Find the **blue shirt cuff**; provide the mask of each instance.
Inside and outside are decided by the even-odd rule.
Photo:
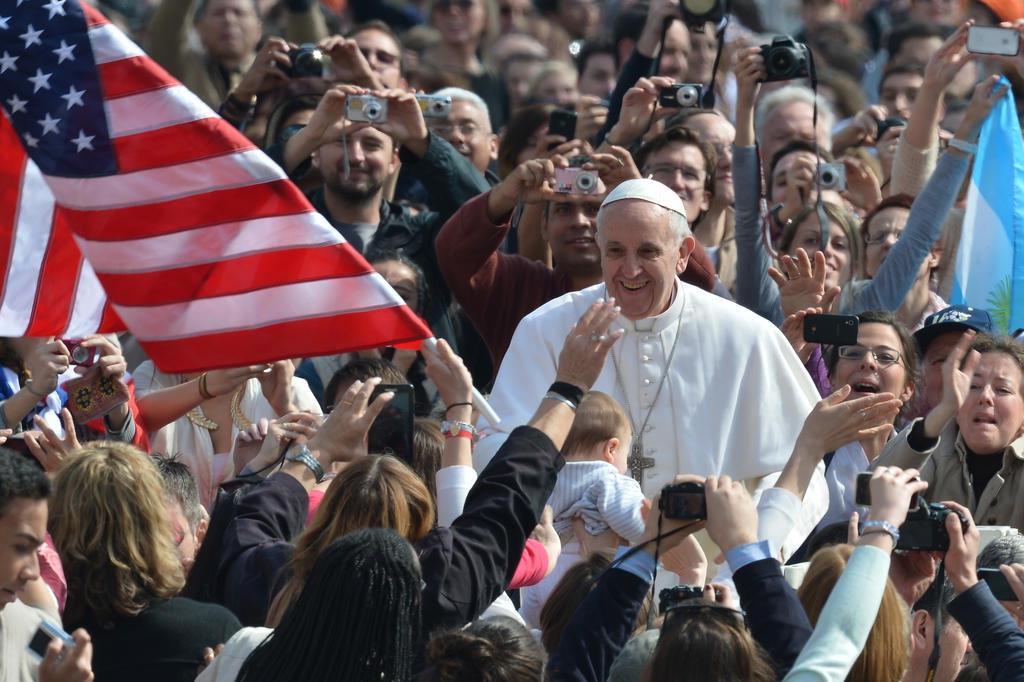
[[[773,557],[768,540],[762,540],[762,541],[735,546],[727,552],[725,557],[729,567],[734,575],[743,566],[757,561]]]
[[[615,566],[619,569],[628,572],[649,583],[653,581],[655,562],[654,558],[650,554],[643,550],[640,550]],[[617,562],[621,556],[632,548],[622,547],[617,551],[614,562]]]

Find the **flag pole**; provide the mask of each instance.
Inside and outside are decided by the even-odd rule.
[[[491,425],[494,429],[499,429],[501,421],[497,414],[476,387],[472,387],[473,405],[479,412]],[[436,339],[431,337],[423,340],[423,344],[432,350],[436,350]]]

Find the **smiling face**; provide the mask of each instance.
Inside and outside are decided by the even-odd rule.
[[[464,100],[453,100],[447,117],[443,119],[431,119],[428,128],[449,142],[461,154],[465,157],[482,173],[486,171],[491,161],[497,157],[498,137],[492,133],[489,119],[486,113],[472,102]]]
[[[885,367],[881,366],[873,353],[865,353],[860,360],[845,359],[840,355],[830,377],[833,387],[837,389],[845,385],[851,385],[852,391],[846,400],[851,400],[871,394],[882,392],[888,392],[906,401],[914,392],[903,357],[904,353],[899,335],[890,324],[872,322],[859,325],[858,333],[858,346],[880,352],[887,351],[900,354],[900,361]]]
[[[960,432],[968,449],[979,454],[992,454],[1000,452],[1020,435],[1024,419],[1024,399],[1021,395],[1022,377],[1020,368],[1014,359],[1002,352],[983,353],[973,376],[967,396],[956,417]]]
[[[550,202],[546,210],[546,216],[540,235],[550,246],[557,269],[573,276],[596,276],[599,270],[600,256],[596,239],[597,215],[601,200],[596,197],[561,197],[557,200]]]
[[[628,319],[637,320],[658,315],[666,311],[672,301],[677,277],[685,268],[689,255],[695,246],[693,236],[687,236],[681,241],[671,228],[669,211],[656,205],[640,200],[622,200],[610,204],[602,209],[598,234],[603,278],[609,293],[621,308],[621,314]]]
[[[437,0],[431,18],[433,26],[440,32],[443,41],[452,45],[477,45],[482,37],[486,22],[486,11],[482,0]]]
[[[349,172],[346,177],[344,164],[345,147],[339,134],[338,141],[324,145],[315,151],[313,157],[314,166],[319,169],[323,177],[325,189],[342,198],[356,202],[371,199],[379,192],[388,176],[397,169],[398,161],[396,150],[391,138],[371,126],[351,126],[345,138],[347,143]]]
[[[36,500],[25,498],[13,498],[0,512],[0,610],[18,598],[30,581],[39,577],[39,568],[36,550],[42,543],[46,534],[47,512],[47,500]]]

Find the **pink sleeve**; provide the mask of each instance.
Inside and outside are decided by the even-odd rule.
[[[63,613],[67,595],[67,586],[60,558],[54,547],[52,538],[47,533],[44,543],[37,549],[40,574],[43,580],[53,592],[57,600],[60,612]]]
[[[545,577],[548,572],[549,556],[542,543],[531,538],[527,540],[521,557],[508,589],[516,589],[537,584]]]

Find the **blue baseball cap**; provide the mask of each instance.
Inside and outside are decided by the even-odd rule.
[[[945,332],[962,332],[969,329],[980,333],[991,334],[993,327],[992,318],[988,311],[964,305],[954,305],[928,316],[925,320],[924,326],[913,334],[921,354],[925,354],[927,348],[934,339]]]

